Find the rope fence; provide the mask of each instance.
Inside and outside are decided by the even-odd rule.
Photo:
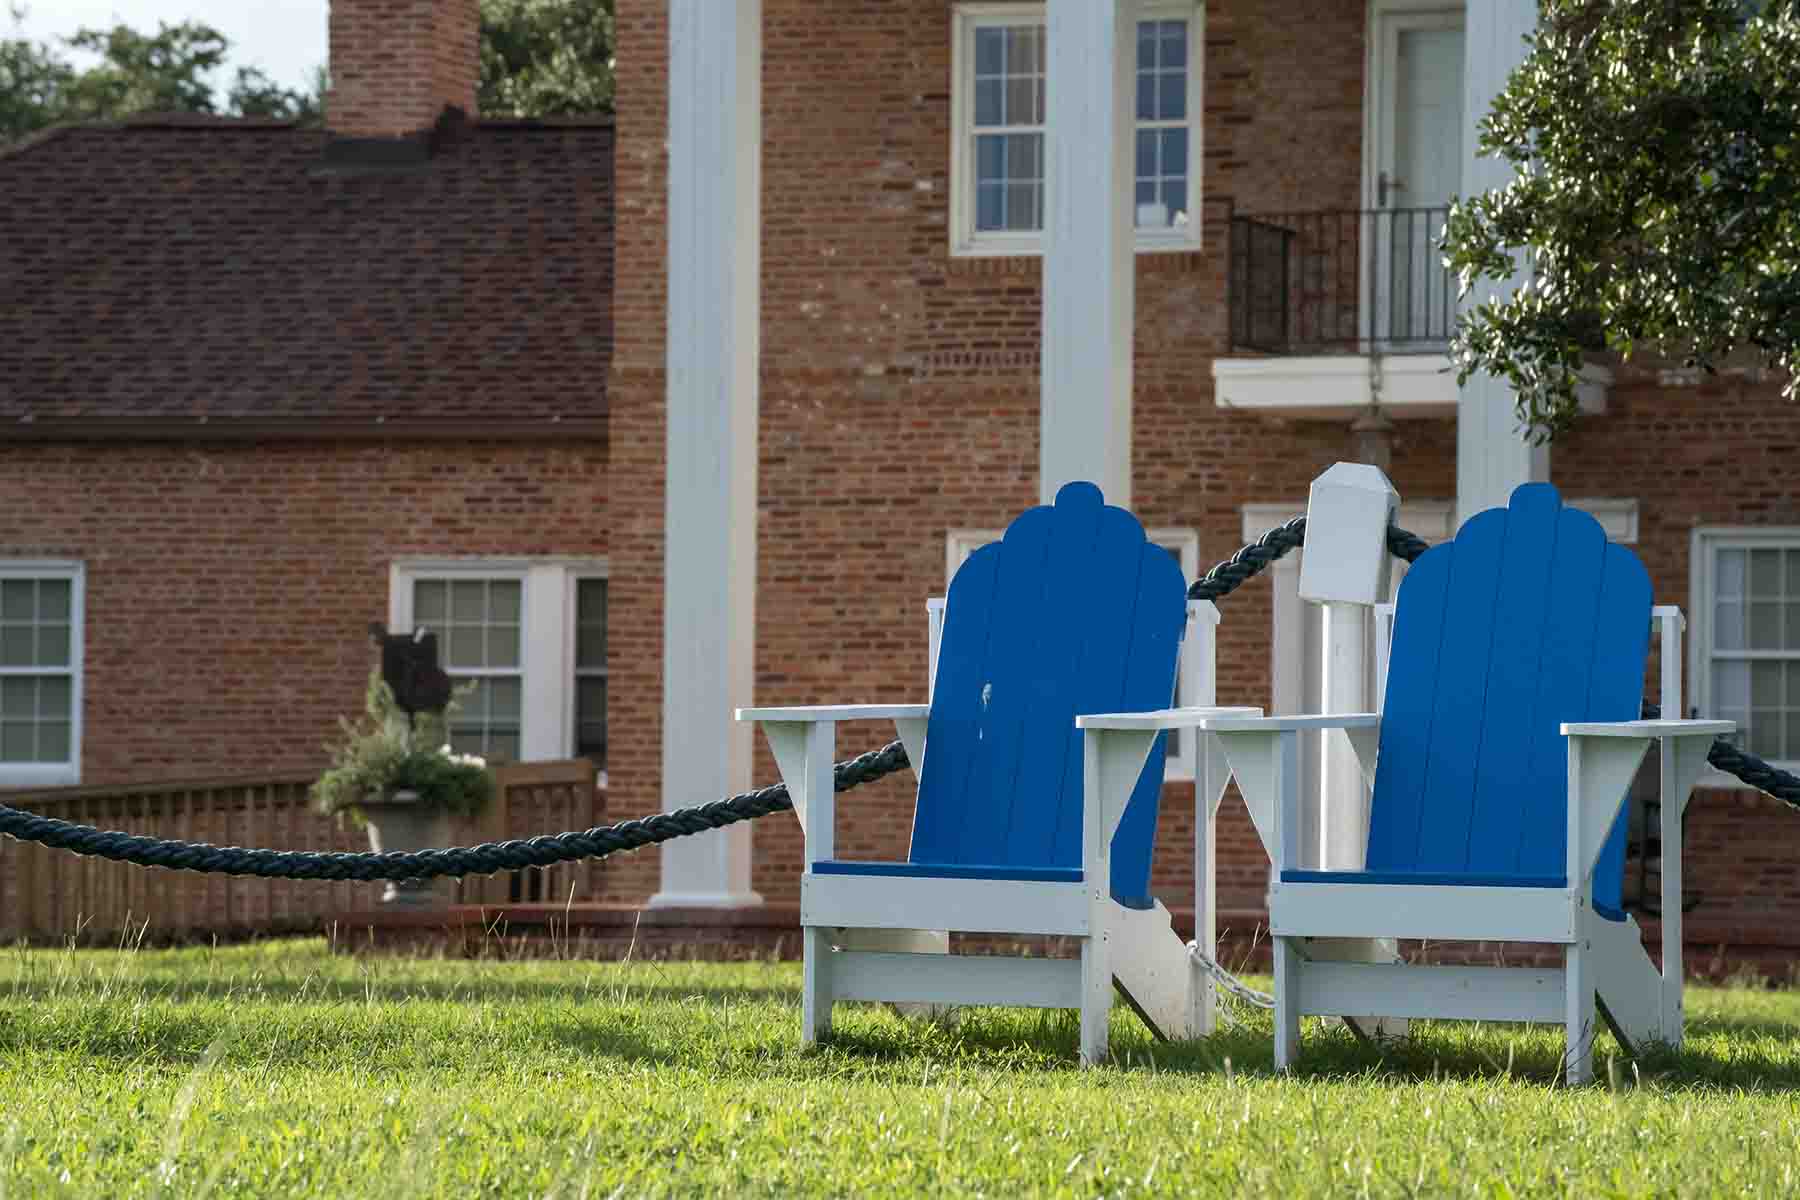
[[[285,851],[231,847],[107,831],[0,805],[0,835],[78,854],[149,867],[276,879],[344,881],[411,880],[482,875],[607,856],[793,809],[786,785],[777,784],[697,806],[602,827],[464,847],[381,853]],[[1208,571],[1187,590],[1190,600],[1221,600],[1305,542],[1306,517],[1298,516],[1270,530]],[[1710,748],[1708,763],[1799,809],[1800,776],[1784,771],[1721,738]],[[905,769],[911,764],[902,743],[897,741],[834,766],[834,791],[846,791]],[[1422,538],[1391,525],[1386,543],[1391,554],[1410,564],[1430,548]],[[1646,716],[1655,716],[1655,705],[1645,705]]]

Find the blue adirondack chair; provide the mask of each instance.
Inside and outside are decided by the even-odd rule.
[[[932,704],[745,709],[737,716],[763,724],[807,837],[802,899],[805,963],[802,1040],[807,1045],[828,1029],[835,1000],[882,1000],[932,1005],[997,1004],[1081,1009],[1083,1062],[1102,1058],[1114,979],[1140,1014],[1165,1036],[1186,1036],[1196,1018],[1193,973],[1164,908],[1149,897],[1151,856],[1163,775],[1162,731],[1196,724],[1219,709],[1169,711],[1187,612],[1184,581],[1174,557],[1148,541],[1132,514],[1104,503],[1097,487],[1078,482],[1061,488],[1054,505],[1031,509],[963,564],[950,586]],[[919,778],[911,851],[906,862],[850,861],[835,857],[831,773],[837,720],[893,719]],[[947,955],[947,931],[1079,938],[1080,960]],[[1127,727],[1078,731],[1076,717],[1120,711]]]
[[[1276,978],[1276,1064],[1285,1070],[1297,1054],[1301,1014],[1334,1013],[1561,1022],[1567,1029],[1566,1075],[1571,1083],[1589,1078],[1596,1001],[1622,1043],[1680,1039],[1680,955],[1657,972],[1621,902],[1625,792],[1652,739],[1662,740],[1666,870],[1679,877],[1679,817],[1714,737],[1733,728],[1728,721],[1639,721],[1651,621],[1650,577],[1631,550],[1610,543],[1593,517],[1563,505],[1553,486],[1531,483],[1515,490],[1508,507],[1479,513],[1416,562],[1399,589],[1383,715],[1211,720],[1279,873],[1270,895]],[[1360,756],[1377,753],[1365,867],[1359,871],[1311,871],[1298,863],[1298,734],[1306,728],[1346,730]],[[1562,970],[1331,962],[1320,940],[1374,937],[1553,943],[1563,946]]]

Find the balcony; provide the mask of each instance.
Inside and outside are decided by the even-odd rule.
[[[1437,245],[1448,215],[1447,207],[1325,211],[1232,217],[1230,231],[1230,337],[1232,350],[1278,355],[1444,354],[1456,319],[1455,277],[1442,265]]]

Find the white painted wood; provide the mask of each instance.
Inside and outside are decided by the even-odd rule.
[[[1080,1015],[1080,1059],[1082,1067],[1093,1067],[1105,1061],[1108,1052],[1110,1009],[1113,991],[1107,937],[1102,934],[1082,938],[1079,963]]]
[[[1584,936],[1589,945],[1595,985],[1616,1033],[1623,1033],[1627,1052],[1634,1052],[1663,1036],[1663,980],[1642,945],[1642,931],[1633,917],[1615,923],[1590,912],[1584,919]]]
[[[70,593],[68,675],[70,686],[70,732],[69,757],[63,762],[12,762],[0,764],[0,787],[32,788],[66,786],[80,783],[82,772],[82,744],[85,680],[85,564],[80,560],[15,558],[0,560],[0,578],[67,581]],[[0,667],[0,676],[12,673],[27,673],[20,669]],[[39,668],[32,668],[29,673],[36,674]],[[397,630],[404,626],[392,625]]]
[[[1320,821],[1322,833],[1321,862],[1328,869],[1361,870],[1366,852],[1374,754],[1370,742],[1379,726],[1350,724],[1326,733],[1321,740],[1321,777],[1323,781]],[[1369,679],[1367,656],[1370,616],[1368,605],[1332,600],[1324,604],[1325,648],[1323,669],[1325,714],[1367,714]]]
[[[1484,374],[1471,377],[1458,391],[1457,495],[1459,522],[1487,508],[1505,506],[1513,488],[1525,482],[1549,479],[1548,446],[1531,446],[1518,431],[1512,390],[1503,381]],[[1536,26],[1537,0],[1486,0],[1465,6],[1466,21],[1462,196],[1469,197],[1510,182],[1511,165],[1499,158],[1475,156],[1479,122],[1525,53],[1525,36]],[[1479,285],[1461,304],[1476,305],[1518,285],[1516,281],[1505,288],[1490,284]]]
[[[731,720],[732,709],[749,701],[754,681],[761,194],[760,190],[762,0],[669,0],[667,444],[663,631],[662,804],[669,812],[750,786],[752,730]],[[662,883],[652,906],[760,904],[750,882],[751,825],[742,823],[718,831],[671,840],[662,846]]]
[[[1300,583],[1301,598],[1317,602],[1338,601],[1370,606],[1389,599],[1390,557],[1385,536],[1399,506],[1399,495],[1380,468],[1367,464],[1338,462],[1312,482],[1307,509],[1307,553],[1302,564]]]
[[[894,722],[898,738],[906,749],[915,779],[921,777],[924,760],[928,719],[924,717],[898,719]]]
[[[1112,504],[1130,508],[1135,265],[1134,236],[1136,7],[1132,0],[1047,0],[1046,162],[1040,422],[1040,498],[1048,505],[1063,484],[1077,480],[1095,481]]]
[[[1195,744],[1194,937],[1198,949],[1209,958],[1217,960],[1217,897],[1216,838],[1218,808],[1230,779],[1230,768],[1216,737],[1196,730],[1191,735]],[[1196,707],[1216,707],[1218,609],[1212,601],[1189,601],[1189,638],[1183,657],[1195,674],[1186,699]],[[1190,958],[1187,963],[1189,1004],[1188,1028],[1194,1037],[1210,1036],[1217,1028],[1218,986],[1212,974]]]
[[[1272,889],[1270,924],[1273,933],[1293,936],[1426,938],[1436,940],[1571,942],[1575,936],[1575,904],[1567,889],[1445,885],[1398,885],[1277,882]]]
[[[1299,1006],[1302,1014],[1379,1013],[1414,1019],[1425,1018],[1522,1021],[1560,1023],[1564,1014],[1563,972],[1559,969],[1414,965],[1383,963],[1325,961],[1307,960],[1301,975]]]
[[[1213,362],[1215,404],[1220,408],[1248,410],[1288,419],[1348,421],[1366,413],[1377,400],[1375,378],[1380,373],[1379,401],[1382,414],[1392,419],[1439,419],[1456,415],[1458,395],[1451,362],[1445,355],[1386,356],[1377,362],[1367,355],[1315,356],[1279,356],[1263,358],[1216,358]]]
[[[1564,735],[1573,737],[1627,739],[1661,737],[1702,737],[1710,739],[1731,734],[1736,728],[1736,723],[1732,721],[1694,719],[1690,720],[1659,719],[1616,722],[1564,722],[1559,728]]]
[[[1592,1058],[1595,1029],[1595,994],[1592,959],[1586,943],[1575,942],[1565,946],[1564,993],[1566,1044],[1564,1062],[1565,1081],[1571,1086],[1585,1085],[1592,1079]]]
[[[813,722],[795,722],[777,721],[764,723],[764,731],[783,781],[786,785],[804,835],[807,831],[808,811],[808,793],[806,769],[807,740],[815,727]]]
[[[1660,668],[1659,709],[1664,718],[1684,718],[1687,714],[1683,706],[1682,669],[1682,637],[1686,626],[1685,619],[1678,606],[1653,606],[1652,613],[1653,629],[1657,632]]]
[[[1080,963],[1076,960],[1001,956],[941,955],[841,951],[833,956],[833,988],[838,1000],[879,1001],[927,1005],[1003,1006],[1047,1008],[1080,1008],[1082,996]]]
[[[1596,861],[1624,802],[1625,796],[1651,742],[1650,736],[1584,736],[1576,730],[1568,736],[1568,784],[1569,808],[1568,877],[1572,886],[1585,890],[1589,886]]]
[[[1374,607],[1374,646],[1375,662],[1374,679],[1375,695],[1373,705],[1376,712],[1385,712],[1385,696],[1391,652],[1391,643],[1396,607],[1395,603],[1384,603]]]
[[[1185,944],[1173,930],[1171,916],[1159,900],[1150,909],[1134,910],[1109,902],[1106,917],[1109,952],[1114,980],[1159,1037],[1169,1040],[1183,1040],[1202,1035],[1195,1023],[1193,987],[1195,972]]]
[[[1203,728],[1218,733],[1272,733],[1276,732],[1325,729],[1336,730],[1378,730],[1381,718],[1379,713],[1364,712],[1314,715],[1261,717],[1219,716],[1208,717],[1201,722]]]
[[[1091,929],[1087,887],[1078,883],[829,875],[808,873],[801,877],[802,924],[873,928],[919,928],[969,932],[1086,935]]]
[[[1215,732],[1214,736],[1222,748],[1257,832],[1272,863],[1282,863],[1281,830],[1277,827],[1276,814],[1282,801],[1284,763],[1288,777],[1286,784],[1298,792],[1299,748],[1298,731],[1274,729],[1243,732]]]
[[[1302,978],[1303,964],[1294,939],[1277,935],[1274,942],[1274,1066],[1279,1073],[1290,1070],[1298,1057],[1301,1034],[1301,999],[1304,988]]]
[[[1127,728],[1105,725],[1086,726],[1078,716],[1077,725],[1082,731],[1085,776],[1084,809],[1097,809],[1099,816],[1098,843],[1092,848],[1099,857],[1086,858],[1090,880],[1106,881],[1108,874],[1092,875],[1092,871],[1104,866],[1110,844],[1156,738],[1157,727],[1136,726]]]
[[[1076,717],[1076,728],[1086,731],[1156,731],[1184,728],[1198,728],[1212,720],[1232,716],[1260,716],[1262,709],[1248,706],[1210,706],[1162,710],[1140,713],[1115,713],[1080,715]]]
[[[1682,818],[1696,783],[1710,770],[1706,759],[1712,742],[1709,736],[1665,738],[1660,743],[1661,806],[1660,811],[1661,864],[1660,883],[1662,957],[1662,1032],[1664,1039],[1679,1047],[1684,1037],[1683,954],[1684,943]]]
[[[741,722],[794,722],[866,720],[924,720],[929,714],[929,704],[850,704],[844,705],[749,707],[736,709],[735,718]]]
[[[935,682],[941,649],[946,603],[945,598],[934,598],[927,601],[928,635],[928,703],[935,695]]]
[[[803,1047],[812,1045],[831,1028],[832,1005],[834,1001],[831,975],[834,955],[831,948],[827,929],[809,926],[803,929],[803,983],[801,1041]]]

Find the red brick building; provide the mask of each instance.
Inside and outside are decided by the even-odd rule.
[[[1308,482],[1339,458],[1384,458],[1410,528],[1435,541],[1521,478],[1548,477],[1638,548],[1664,602],[1689,613],[1688,703],[1747,723],[1753,750],[1800,758],[1799,493],[1781,470],[1800,428],[1772,384],[1743,373],[1704,379],[1619,363],[1577,430],[1545,454],[1517,441],[1505,393],[1441,373],[1449,302],[1424,242],[1447,195],[1493,181],[1469,155],[1471,118],[1514,54],[1527,3],[1148,1],[1105,33],[1085,1],[619,0],[617,126],[432,125],[447,102],[472,112],[467,3],[420,1],[413,34],[371,21],[387,7],[340,0],[333,12],[333,132],[169,124],[68,131],[0,159],[0,199],[49,235],[0,248],[11,299],[0,320],[1,556],[81,564],[86,640],[80,678],[82,779],[203,770],[240,755],[302,763],[361,679],[363,622],[420,618],[419,582],[517,578],[521,611],[571,627],[570,582],[604,570],[609,806],[619,816],[684,805],[776,776],[766,750],[728,720],[732,704],[922,699],[926,608],[962,546],[1005,523],[1083,461],[1195,567],[1228,555],[1254,531],[1303,508]],[[1800,821],[1753,792],[1715,789],[1689,810],[1688,887],[1706,897],[1689,926],[1696,942],[1786,946],[1800,900]],[[779,818],[609,866],[607,899],[792,903],[802,850],[796,824]],[[1290,710],[1311,704],[1312,620],[1280,570],[1222,604],[1218,698]],[[843,797],[839,851],[854,857],[904,854],[911,798],[897,779]],[[1240,804],[1229,797],[1221,819],[1220,900],[1228,925],[1256,920],[1267,866]],[[521,753],[575,750],[578,639],[569,638],[520,694],[557,678],[536,722],[521,708]],[[1158,869],[1172,908],[1190,902],[1193,784],[1174,780],[1166,793]],[[1122,216],[1132,239],[1057,259],[1040,231],[1095,210]],[[1122,71],[1089,70],[1069,38],[1115,36]],[[1114,132],[1088,155],[1073,93],[1104,108]],[[891,729],[845,727],[839,757],[890,740]],[[399,63],[433,65],[387,95],[396,43]],[[474,625],[507,626],[489,587]]]

